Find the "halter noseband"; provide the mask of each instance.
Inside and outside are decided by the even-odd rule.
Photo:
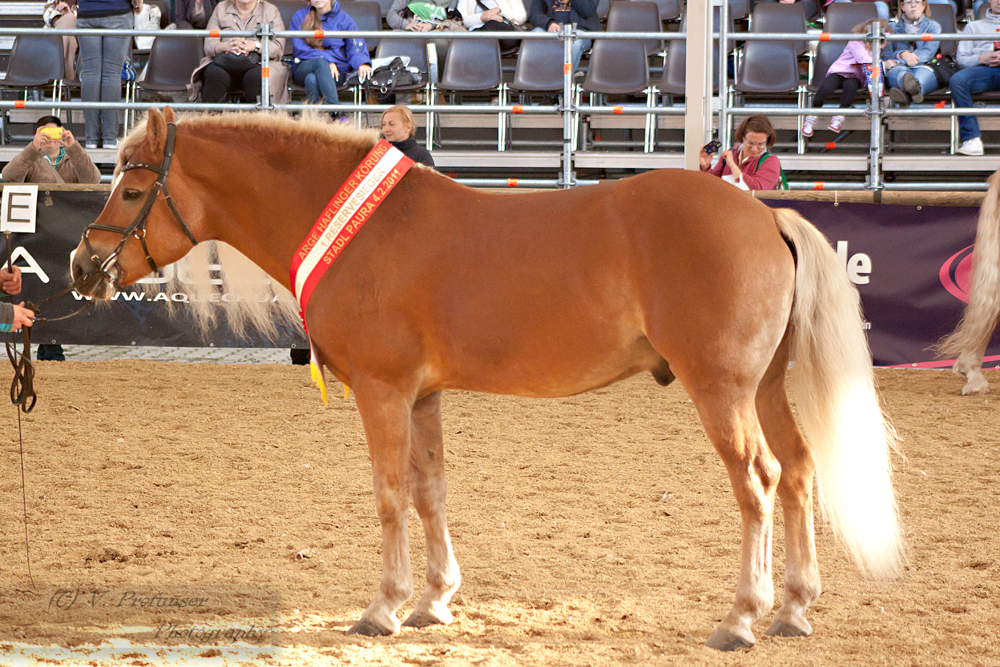
[[[145,239],[147,221],[151,209],[161,191],[179,225],[193,245],[198,245],[196,240],[181,216],[170,196],[166,183],[174,149],[176,130],[175,124],[168,123],[162,162],[159,166],[148,163],[124,164],[121,169],[121,173],[133,169],[145,169],[156,173],[158,177],[140,212],[134,221],[126,228],[105,225],[91,224],[86,227],[83,234],[83,241],[98,272],[117,285],[117,281],[108,271],[112,268],[130,236],[134,236],[140,241],[147,261],[153,272],[159,271],[149,252]],[[89,242],[89,234],[91,230],[103,231],[121,234],[122,240],[111,254],[102,263],[99,256]]]

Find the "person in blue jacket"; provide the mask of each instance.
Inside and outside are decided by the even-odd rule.
[[[937,35],[941,33],[941,25],[930,18],[930,8],[926,0],[898,0],[897,18],[890,25],[894,33],[912,34],[912,41],[897,41],[887,42],[882,53],[883,66],[886,71],[886,79],[890,86],[889,93],[890,99],[900,107],[905,107],[912,103],[921,103],[925,95],[939,87],[934,70],[927,63],[933,60],[938,51],[939,41],[935,40],[923,41],[922,36],[926,34]]]
[[[33,321],[34,313],[21,304],[17,305],[0,302],[0,332],[18,331],[23,326],[31,326]],[[0,269],[0,291],[9,295],[18,295],[21,290],[21,273],[19,268],[15,266],[12,272],[5,268]]]
[[[339,104],[337,85],[352,70],[358,71],[360,81],[364,82],[371,74],[371,63],[364,39],[346,39],[338,37],[328,37],[321,39],[311,37],[306,39],[292,38],[294,62],[292,74],[294,82],[306,88],[307,103],[318,103],[322,97],[326,104]],[[290,30],[317,31],[357,31],[358,27],[353,19],[342,10],[337,0],[310,0],[310,6],[297,11],[291,19]]]

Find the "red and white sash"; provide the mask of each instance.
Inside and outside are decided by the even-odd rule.
[[[414,163],[415,162],[385,140],[380,140],[342,185],[323,211],[316,223],[291,260],[290,279],[293,293],[299,305],[304,327],[306,307],[319,280]],[[322,370],[312,349],[312,374],[320,388],[326,404],[326,390]]]

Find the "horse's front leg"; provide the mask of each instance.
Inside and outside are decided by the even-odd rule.
[[[441,422],[441,393],[437,392],[418,401],[413,408],[411,424],[411,495],[416,509],[423,522],[427,551],[427,585],[413,612],[404,622],[404,626],[419,627],[451,623],[452,615],[447,606],[460,584],[459,569],[452,550],[446,517],[446,485],[444,467],[444,452]]]
[[[347,633],[371,636],[387,635],[397,632],[401,626],[395,612],[412,596],[413,588],[409,554],[407,516],[409,501],[409,469],[410,421],[412,400],[396,388],[377,381],[364,380],[353,383],[356,401],[365,429],[371,459],[376,507],[382,530],[383,569],[379,589],[373,601]]]

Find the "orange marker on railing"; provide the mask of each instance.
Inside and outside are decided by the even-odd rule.
[[[507,187],[517,187],[518,185],[518,179],[514,178],[508,178],[507,181]]]
[[[934,35],[929,33],[922,33],[920,39],[923,41],[931,41],[934,39]]]
[[[624,107],[622,106],[614,106],[613,109],[613,113],[616,114],[623,114]]]
[[[261,77],[264,78],[269,78],[269,67],[262,67],[261,70]]]
[[[25,101],[21,100],[16,100],[13,107],[21,109],[25,108]]]
[[[220,36],[220,31],[218,30],[210,30],[209,32],[209,36],[215,38],[221,37]]]
[[[517,114],[522,114],[524,109],[523,105],[514,105],[512,108],[512,113]]]
[[[572,70],[572,65],[568,63],[567,63],[565,64],[564,65],[564,74],[571,74]]]
[[[825,183],[823,182],[814,182],[813,185],[813,189],[816,190],[824,190]]]
[[[826,142],[824,147],[828,150],[832,150],[836,148],[836,142]]]
[[[943,101],[938,102],[934,105],[936,109],[937,108],[945,108],[946,104],[946,102],[942,100]]]
[[[824,33],[820,33],[820,34],[818,38],[819,41],[830,41],[830,33]]]
[[[323,30],[318,30],[314,31],[314,38],[319,39],[321,40],[325,38],[325,31]]]

